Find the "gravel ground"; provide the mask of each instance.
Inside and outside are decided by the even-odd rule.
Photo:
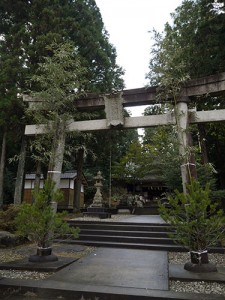
[[[211,283],[200,281],[202,282],[190,282],[174,280],[170,280],[170,290],[177,292],[189,292],[211,294],[209,293],[225,295],[225,283]],[[15,247],[10,249],[0,249],[0,262],[10,262],[10,261],[23,259],[29,255],[34,253],[36,247],[33,244]],[[74,245],[67,245],[65,250],[65,245],[61,244],[55,244],[52,248],[56,250],[53,252],[59,256],[75,257],[79,258],[89,254],[96,248],[93,247],[87,247],[81,246],[74,250]],[[43,272],[8,270],[0,270],[0,276],[8,278],[26,279],[39,280],[44,279],[51,276],[53,274],[50,272]],[[172,252],[168,254],[169,263],[183,264],[189,260],[189,253],[184,253]],[[216,263],[219,267],[225,267],[225,254],[209,254],[210,262]]]
[[[25,258],[34,253],[36,248],[34,245],[30,244],[31,245],[20,246],[8,249],[0,249],[0,262],[8,262]],[[7,270],[0,270],[0,277],[22,279],[27,279],[38,280],[45,279],[53,274],[50,272],[39,272],[29,271]],[[92,251],[93,251],[94,247],[82,247],[83,250],[75,252],[71,249],[75,247],[72,244],[70,250],[68,244],[66,247],[67,251],[57,251],[53,246],[54,252],[57,256],[72,257],[79,258],[86,255]],[[101,219],[93,217],[70,217],[71,220],[75,220],[107,222],[115,222],[120,220],[126,218],[130,217],[130,215],[122,215],[124,214],[119,215],[113,215],[108,219]],[[61,248],[63,247],[61,244]]]
[[[212,294],[216,294],[225,295],[225,283],[206,282],[202,281],[198,282],[192,281],[191,282],[175,280],[170,280],[170,290],[177,292],[190,292],[195,293]],[[188,253],[170,252],[168,255],[169,262],[172,263],[180,264],[185,265],[183,264],[189,261],[190,254]],[[221,267],[225,267],[225,254],[210,254],[209,252],[209,260],[211,263],[215,263],[217,266]]]
[[[190,256],[189,252],[184,252],[186,253],[180,252],[169,252],[168,254],[168,258],[170,263],[183,264],[188,261],[190,260]],[[225,267],[225,254],[220,254],[216,253],[216,254],[209,253],[208,255],[209,257],[209,261],[212,263],[216,264],[216,265],[221,267]]]
[[[0,249],[0,262],[9,262],[26,258],[30,255],[35,254],[36,250],[36,246],[33,244],[29,244],[27,245],[23,245],[15,247],[8,249]],[[54,244],[53,247],[54,252],[59,258],[60,256],[65,257],[80,258],[87,255],[96,249],[93,247],[83,246],[75,245],[77,246],[72,245]],[[0,270],[0,277],[20,279],[26,279],[39,280],[44,279],[51,276],[54,273],[50,272],[24,271],[11,270]]]

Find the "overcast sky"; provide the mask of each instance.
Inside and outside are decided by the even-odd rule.
[[[150,57],[151,46],[153,42],[151,38],[152,34],[149,32],[154,28],[158,31],[163,31],[164,25],[166,22],[171,20],[170,13],[175,11],[176,7],[182,3],[182,0],[96,0],[96,3],[100,10],[105,27],[110,36],[110,41],[116,48],[118,57],[117,62],[125,71],[124,81],[125,79],[126,89],[130,89],[144,86],[148,83],[145,78],[148,68]]]

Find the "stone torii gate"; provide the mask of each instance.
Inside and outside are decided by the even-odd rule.
[[[68,131],[94,131],[109,130],[113,128],[125,129],[134,128],[144,128],[165,125],[176,124],[180,128],[178,136],[180,147],[179,151],[183,158],[188,145],[188,136],[187,132],[189,124],[195,124],[211,122],[218,122],[225,121],[225,109],[202,111],[194,111],[188,109],[188,103],[192,102],[189,97],[207,95],[217,95],[225,90],[225,72],[219,74],[197,79],[188,81],[186,85],[182,88],[176,105],[177,114],[179,118],[176,117],[174,113],[169,112],[164,114],[138,117],[123,117],[123,108],[134,106],[160,104],[156,101],[157,87],[151,87],[125,90],[118,93],[104,94],[89,94],[81,99],[77,100],[74,104],[78,110],[97,110],[105,108],[106,114],[106,119],[82,121],[75,122],[71,121],[68,125]],[[45,133],[47,129],[46,125],[27,125],[25,129],[25,135],[31,136]],[[188,167],[184,165],[181,168],[183,189],[186,193],[186,185],[189,180]],[[39,101],[25,95],[23,100],[29,102],[30,107],[36,107]]]

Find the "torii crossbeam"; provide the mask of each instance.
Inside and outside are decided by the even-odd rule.
[[[181,89],[180,98],[180,102],[187,97],[197,96],[209,94],[217,94],[225,91],[225,73],[221,73],[219,74],[190,81]],[[147,88],[142,88],[126,90],[122,91],[122,97],[123,101],[121,109],[127,107],[145,105],[152,105],[159,102],[156,102],[157,87],[149,87]],[[158,126],[160,125],[175,124],[175,117],[170,113],[160,115],[156,115],[137,117],[129,117],[124,119],[123,129],[136,128],[142,128]],[[196,123],[217,122],[225,121],[225,110],[197,111],[190,110],[188,114],[189,116],[189,122],[192,124]],[[111,128],[107,124],[107,119],[103,119],[99,120],[95,120],[71,122],[68,127],[68,131],[75,131],[73,130],[84,131],[107,130]],[[84,109],[87,110],[98,110],[105,107],[104,95],[98,94],[88,94],[87,96],[77,100],[74,105],[80,110]],[[45,129],[45,125],[26,125],[25,135],[35,135],[44,133]],[[37,105],[38,101],[26,95],[24,97],[24,101],[28,102],[31,107]],[[117,97],[116,92],[114,97]]]
[[[212,110],[206,111],[198,111],[188,110],[188,104],[192,98],[198,96],[210,94],[216,96],[225,91],[225,73],[221,73],[214,75],[188,81],[186,85],[182,87],[177,104],[177,110],[180,117],[176,118],[171,112],[165,114],[137,117],[129,117],[121,119],[123,108],[134,106],[147,105],[152,105],[156,103],[157,87],[151,87],[126,90],[118,93],[104,94],[88,94],[87,96],[75,101],[74,104],[78,110],[97,110],[106,108],[106,119],[82,121],[76,122],[71,121],[68,125],[67,131],[84,131],[107,130],[118,127],[114,124],[119,124],[119,129],[140,128],[153,127],[162,125],[177,124],[181,130],[178,136],[180,143],[180,154],[183,156],[188,145],[187,129],[190,124],[225,121],[225,109]],[[46,125],[26,125],[25,134],[30,136],[38,134],[44,134],[47,129]],[[181,168],[183,187],[185,192],[186,186],[189,177],[187,168]],[[23,100],[29,102],[30,106],[35,108],[40,101],[25,95]],[[109,106],[114,104],[114,108]],[[163,102],[169,101],[169,98]],[[110,101],[106,100],[110,97]]]

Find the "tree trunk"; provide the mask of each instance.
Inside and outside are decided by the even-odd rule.
[[[220,141],[217,137],[215,140],[215,149],[216,157],[220,159],[216,162],[216,163],[218,174],[217,173],[219,184],[219,188],[221,189],[225,189],[225,172],[224,167],[223,167],[225,163],[224,158],[223,145],[221,145]]]
[[[49,165],[48,174],[48,178],[51,178],[55,183],[55,190],[59,189],[60,187],[60,183],[62,167],[64,154],[65,146],[66,130],[66,126],[64,122],[63,121],[58,124],[57,129],[56,136],[55,134],[52,150],[52,156]],[[52,207],[53,205],[55,212],[57,209],[57,203],[52,198]]]
[[[193,145],[193,141],[192,136],[190,132],[188,132],[188,145],[190,148],[190,153],[188,158],[189,168],[189,182],[190,184],[190,179],[192,178],[197,179],[197,175],[196,162],[194,153],[192,149]]]
[[[14,205],[17,205],[21,204],[22,199],[22,195],[24,179],[25,157],[26,159],[26,144],[27,146],[26,138],[27,137],[23,136],[21,146],[19,161],[18,165],[16,181],[15,185],[14,198]]]
[[[38,160],[37,165],[35,177],[34,184],[34,191],[37,192],[39,191],[40,187],[41,171],[41,162],[39,161]],[[34,203],[35,200],[33,196],[32,197],[32,202]]]
[[[110,143],[110,148],[109,163],[109,170],[110,168],[109,173],[109,199],[108,203],[109,207],[110,208],[112,204],[112,153],[111,140]]]
[[[179,153],[182,158],[183,162],[181,166],[181,171],[183,190],[184,193],[188,193],[187,185],[190,183],[191,177],[196,178],[197,178],[195,159],[192,149],[189,153],[188,149],[191,149],[192,143],[192,138],[190,133],[188,130],[189,125],[188,114],[188,97],[184,97],[180,99],[175,108],[178,134],[179,146]]]
[[[206,138],[205,125],[203,124],[198,124],[199,137],[199,141],[200,145],[201,153],[202,164],[204,165],[208,163],[208,158],[206,144]]]
[[[3,207],[3,191],[4,175],[5,164],[6,152],[6,139],[7,133],[6,129],[4,129],[2,143],[1,155],[0,162],[0,209],[4,208]]]
[[[63,160],[65,145],[65,141],[66,131],[64,122],[60,122],[58,125],[57,132],[54,138],[54,142],[53,143],[51,159],[49,165],[48,173],[48,177],[52,179],[55,183],[55,189],[58,189],[60,186],[60,177],[62,168]]]
[[[82,182],[83,164],[84,154],[84,150],[85,149],[81,148],[78,150],[77,163],[77,177],[74,192],[74,198],[73,211],[79,211],[80,209],[80,198]]]
[[[190,177],[189,176],[189,166],[187,154],[188,140],[188,136],[187,132],[188,126],[188,99],[184,98],[186,99],[180,99],[180,102],[178,102],[175,108],[175,113],[177,125],[177,130],[179,145],[179,153],[182,158],[181,172],[183,191],[185,193],[187,193],[187,185],[189,182]]]

